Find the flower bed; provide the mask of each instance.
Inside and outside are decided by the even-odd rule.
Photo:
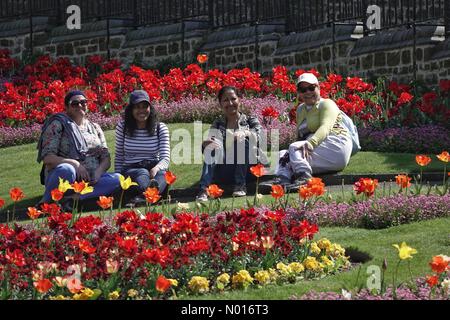
[[[450,131],[444,127],[431,125],[413,128],[404,127],[400,128],[391,128],[383,130],[378,130],[371,128],[358,128],[360,142],[364,151],[389,152],[422,153],[438,153],[442,150],[450,150]]]
[[[394,295],[394,291],[392,287],[387,288],[385,292],[381,294],[375,294],[367,289],[363,289],[359,292],[355,294],[348,292],[339,293],[335,292],[318,292],[312,291],[300,297],[294,296],[290,298],[293,300],[449,300],[450,298],[449,294],[450,294],[449,288],[450,280],[448,280],[442,290],[436,290],[428,285],[425,278],[420,278],[416,280],[414,285],[402,284],[396,291],[396,295]]]
[[[323,238],[314,243],[312,239],[318,230],[317,226],[304,221],[289,221],[284,218],[284,211],[273,211],[242,210],[238,213],[224,213],[213,218],[205,214],[200,216],[182,212],[169,219],[158,213],[147,213],[144,217],[133,211],[120,212],[114,217],[113,225],[98,217],[90,216],[79,218],[71,227],[72,214],[61,213],[57,205],[44,205],[42,209],[49,216],[39,223],[36,219],[32,225],[11,227],[4,224],[0,226],[0,296],[9,299],[49,298],[54,299],[92,299],[99,298],[110,299],[170,297],[175,291],[179,294],[195,294],[276,283],[291,282],[305,278],[314,278],[338,271],[349,264],[342,247]]]
[[[0,126],[9,126],[16,127],[36,123],[42,123],[49,114],[62,111],[64,95],[70,88],[81,88],[85,90],[89,101],[88,107],[90,111],[110,115],[119,113],[127,103],[129,93],[135,89],[141,88],[147,91],[153,100],[165,102],[177,101],[183,98],[191,97],[204,98],[214,96],[223,85],[234,85],[248,97],[263,97],[269,95],[274,95],[288,102],[294,102],[296,89],[295,81],[298,76],[306,71],[301,69],[290,72],[283,66],[275,66],[269,76],[265,77],[247,68],[235,69],[225,72],[216,69],[204,71],[198,64],[190,64],[185,69],[174,68],[164,75],[155,70],[146,70],[133,65],[125,69],[118,60],[105,61],[99,56],[90,57],[85,66],[73,66],[67,58],[52,59],[48,56],[41,56],[33,63],[18,69],[16,60],[10,58],[7,50],[0,50],[0,57],[4,62],[0,67],[0,74],[7,75],[6,81],[2,80],[0,91]],[[345,113],[353,117],[357,123],[372,127],[413,126],[432,122],[446,125],[450,116],[450,80],[441,80],[439,90],[431,90],[421,87],[413,88],[407,85],[381,81],[369,83],[357,77],[346,78],[336,74],[321,75],[315,70],[308,70],[321,78],[321,95],[325,98],[331,97]],[[412,92],[420,92],[414,97]]]
[[[390,197],[375,199],[371,199],[354,203],[334,203],[328,204],[319,202],[311,209],[304,211],[292,208],[286,208],[287,215],[295,219],[305,219],[312,223],[317,223],[323,226],[346,226],[373,229],[387,228],[392,226],[424,220],[450,216],[450,194],[441,196],[433,195],[425,196],[427,195],[412,196],[398,195]]]

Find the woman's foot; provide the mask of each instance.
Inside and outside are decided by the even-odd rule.
[[[246,187],[244,186],[235,186],[232,194],[233,197],[241,197],[246,196]]]
[[[195,201],[204,202],[208,201],[208,196],[206,190],[201,190],[197,196]]]
[[[305,172],[303,173],[295,174],[293,183],[287,186],[288,190],[291,191],[296,191],[298,190],[300,186],[307,184],[308,180],[312,178],[311,174]]]

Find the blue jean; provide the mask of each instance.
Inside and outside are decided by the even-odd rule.
[[[226,150],[224,150],[224,159],[223,164],[217,164],[215,163],[209,164],[205,162],[203,163],[202,174],[200,181],[200,189],[205,190],[211,183],[216,182],[219,184],[232,184],[236,186],[246,186],[247,178],[249,171],[250,166],[249,162],[249,146],[246,140],[245,147],[245,160],[243,164],[238,164],[237,157],[238,159],[237,144],[235,141],[234,145],[234,162],[230,164],[226,163],[225,158]]]
[[[138,183],[137,190],[140,194],[146,190],[149,186],[151,182],[152,178],[150,178],[150,174],[148,169],[144,168],[130,168],[124,167],[121,173],[125,177],[130,177],[134,182]],[[153,179],[157,181],[158,185],[158,189],[160,194],[164,191],[167,185],[165,178],[165,170],[159,170],[156,175]]]
[[[45,182],[45,191],[41,202],[49,202],[52,200],[51,195],[51,190],[58,188],[59,182],[60,177],[65,180],[69,181],[69,183],[75,182],[76,178],[76,170],[71,164],[63,163],[57,166],[53,169],[49,171],[46,177]],[[101,196],[108,196],[112,194],[120,189],[120,184],[119,175],[115,173],[104,173],[100,178],[98,182],[93,186],[94,188],[93,192],[80,196],[80,200],[83,200],[91,198],[95,198]]]

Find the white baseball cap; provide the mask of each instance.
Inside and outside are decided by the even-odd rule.
[[[297,85],[302,82],[305,82],[311,84],[319,84],[319,82],[317,78],[314,74],[310,73],[304,73],[299,76],[297,81]]]

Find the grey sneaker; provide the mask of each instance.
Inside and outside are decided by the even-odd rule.
[[[232,194],[233,197],[241,197],[246,196],[246,190],[245,186],[236,186],[235,185],[234,190]]]
[[[196,201],[203,202],[209,201],[208,200],[208,196],[206,191],[205,190],[201,190],[203,191],[200,191],[196,198]]]
[[[307,184],[307,182],[312,176],[308,173],[300,173],[295,175],[294,180],[292,184],[286,186],[289,191],[297,191],[300,187],[301,186]]]

